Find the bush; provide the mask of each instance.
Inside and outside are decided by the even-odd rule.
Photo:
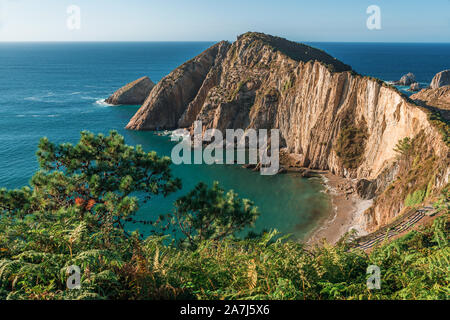
[[[363,160],[363,156],[365,149],[366,140],[367,136],[365,128],[358,128],[354,126],[350,126],[342,129],[337,140],[336,147],[336,154],[341,160],[344,167],[350,169],[356,169]]]
[[[405,206],[410,207],[412,207],[416,205],[421,203],[425,198],[426,191],[424,190],[418,190],[411,194],[408,194],[405,200]]]

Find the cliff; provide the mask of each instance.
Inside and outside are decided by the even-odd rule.
[[[320,50],[280,38],[258,33],[245,33],[232,44],[222,42],[214,46],[168,75],[152,91],[149,97],[127,126],[128,129],[147,130],[162,128],[191,127],[195,120],[201,120],[205,129],[210,128],[226,129],[231,128],[279,128],[283,146],[295,159],[297,165],[317,169],[328,170],[339,176],[366,181],[364,185],[371,189],[371,198],[375,197],[374,204],[365,214],[364,219],[367,230],[372,230],[387,223],[400,213],[405,206],[405,198],[417,191],[429,187],[428,195],[434,195],[448,183],[448,147],[442,136],[441,122],[437,125],[429,120],[433,113],[425,106],[420,107],[393,88],[376,79],[358,75],[348,66]],[[417,157],[403,159],[396,147],[405,138],[409,138]],[[407,175],[412,169],[417,175]],[[420,167],[425,163],[428,167]]]
[[[145,100],[154,86],[154,83],[147,77],[143,77],[125,85],[104,101],[107,103],[115,105],[141,105]]]

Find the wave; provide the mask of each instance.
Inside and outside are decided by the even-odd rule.
[[[95,104],[102,106],[115,106],[106,102],[106,99],[98,99],[100,100],[96,100]]]
[[[46,117],[50,118],[59,117],[59,115],[57,114],[30,114],[32,115],[18,114],[20,115],[16,115],[16,117],[22,117],[20,118],[30,116],[34,118],[39,118]]]

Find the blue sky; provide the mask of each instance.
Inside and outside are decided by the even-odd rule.
[[[298,41],[401,42],[450,42],[450,0],[417,1],[413,0],[326,0],[322,1],[284,0],[273,1],[259,0],[165,0],[0,0],[0,41],[203,41],[234,40],[236,36],[247,31],[258,31],[281,36]],[[381,11],[381,30],[369,30],[365,24],[369,16],[365,10],[371,5],[378,5]],[[77,30],[67,29],[67,8],[71,5],[77,5],[80,9],[81,28]]]

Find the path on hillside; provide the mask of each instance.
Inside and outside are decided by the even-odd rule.
[[[421,220],[427,215],[431,215],[434,211],[434,207],[425,207],[415,210],[413,210],[405,215],[402,219],[384,227],[381,229],[373,233],[355,240],[353,243],[355,248],[366,250],[371,248],[378,244],[395,236],[409,229]]]

